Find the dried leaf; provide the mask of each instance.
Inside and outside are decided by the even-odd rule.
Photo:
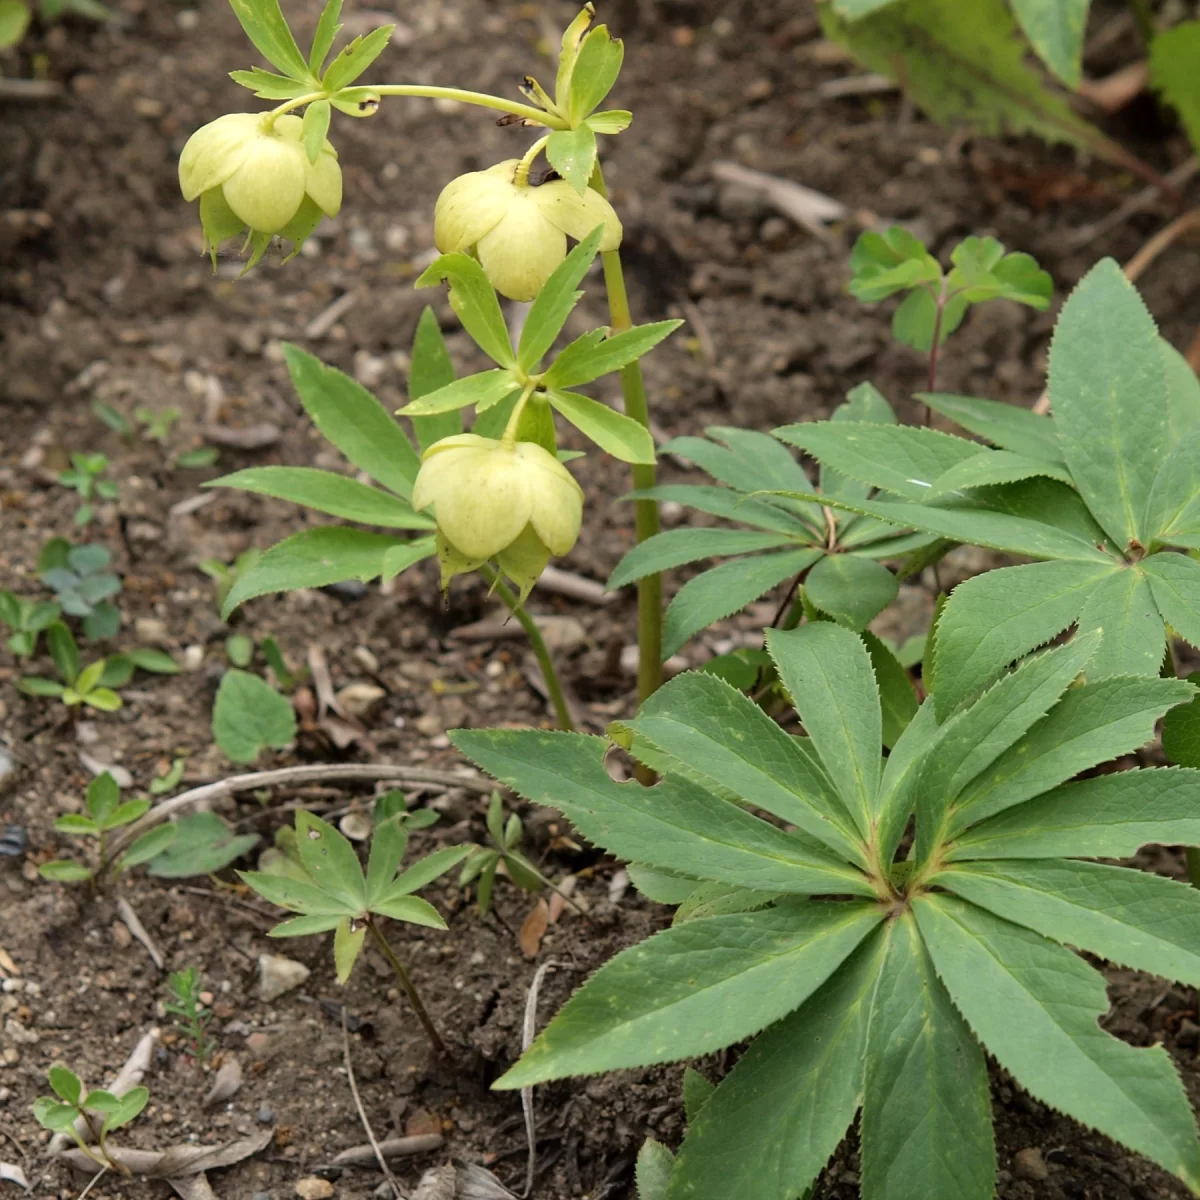
[[[30,1190],[30,1185],[21,1167],[15,1164],[0,1161],[0,1181],[11,1182],[26,1190]]]
[[[223,1102],[233,1096],[240,1088],[243,1081],[243,1073],[239,1060],[233,1056],[223,1061],[215,1077],[211,1088],[204,1101],[205,1106]]]
[[[550,910],[546,901],[539,897],[522,924],[519,935],[519,945],[525,957],[532,959],[537,956],[543,938],[550,924]]]

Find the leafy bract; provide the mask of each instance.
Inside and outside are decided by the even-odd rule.
[[[452,740],[481,766],[531,800],[558,806],[585,837],[634,862],[630,875],[645,894],[678,906],[672,927],[616,957],[581,988],[498,1086],[516,1088],[559,1077],[661,1062],[715,1050],[763,1030],[716,1089],[689,1100],[689,1131],[665,1186],[665,1200],[792,1200],[805,1194],[861,1106],[863,1200],[987,1200],[995,1190],[996,1158],[989,1118],[986,1050],[1034,1095],[1156,1161],[1195,1189],[1200,1181],[1200,1145],[1183,1090],[1164,1050],[1126,1046],[1097,1024],[1107,1005],[1102,978],[1067,946],[1191,983],[1200,971],[1200,898],[1180,883],[1073,858],[1130,856],[1145,841],[1200,841],[1200,771],[1144,770],[1062,781],[1149,738],[1158,715],[1192,696],[1190,683],[1134,676],[1079,683],[1103,638],[1088,634],[1022,663],[939,724],[933,702],[913,714],[881,764],[882,710],[868,649],[857,633],[829,621],[770,634],[767,647],[809,737],[787,734],[744,696],[711,675],[680,675],[612,731],[620,744],[664,776],[654,787],[614,782],[605,771],[603,739],[532,731],[456,731]],[[898,856],[902,832],[915,817],[916,854]]]

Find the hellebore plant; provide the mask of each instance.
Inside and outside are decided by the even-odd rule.
[[[870,659],[858,634],[819,620],[793,631],[770,631],[767,646],[809,736],[789,736],[749,699],[706,672],[687,673],[663,687],[615,736],[665,776],[655,788],[613,782],[604,767],[608,740],[576,734],[497,730],[457,731],[452,741],[476,763],[530,801],[559,808],[590,840],[633,863],[632,878],[652,897],[680,905],[673,927],[616,956],[578,991],[498,1085],[507,1088],[708,1054],[759,1035],[692,1120],[665,1193],[667,1200],[793,1200],[815,1181],[860,1109],[863,1199],[991,1200],[996,1172],[986,1051],[1032,1095],[1152,1159],[1200,1193],[1200,1141],[1182,1084],[1165,1049],[1129,1047],[1098,1026],[1108,1006],[1103,977],[1068,947],[1189,984],[1200,985],[1200,892],[1152,874],[1080,859],[1129,857],[1147,842],[1172,844],[1200,839],[1199,772],[1137,769],[1068,783],[1072,776],[1149,741],[1158,717],[1193,694],[1184,681],[1086,674],[1102,646],[1098,631],[1030,659],[939,726],[931,699],[882,762],[882,715]]]
[[[431,417],[473,404],[478,419],[467,435],[457,418],[416,427],[425,457],[419,480],[411,452],[398,449],[399,429],[384,432],[374,411],[370,425],[382,439],[376,447],[345,429],[348,387],[290,351],[291,371],[325,392],[336,430],[323,429],[351,460],[400,497],[406,514],[374,490],[301,467],[284,476],[243,471],[222,482],[304,502],[328,512],[395,528],[428,528],[419,510],[433,507],[437,541],[386,542],[378,535],[341,536],[322,529],[303,547],[292,539],[269,552],[232,587],[226,610],[252,595],[350,578],[391,577],[437,547],[444,579],[478,569],[515,610],[550,556],[567,552],[578,535],[582,493],[557,462],[552,407],[605,450],[633,464],[635,485],[643,491],[654,486],[655,459],[639,359],[678,322],[633,329],[619,255],[622,226],[608,199],[597,154],[597,135],[619,135],[633,119],[628,111],[599,109],[622,69],[623,47],[586,6],[563,35],[553,95],[528,76],[521,88],[530,104],[452,87],[358,82],[391,39],[390,24],[353,40],[326,65],[338,34],[342,0],[327,0],[307,58],[300,50],[276,0],[230,0],[235,14],[255,47],[277,70],[233,71],[235,81],[279,106],[263,114],[229,113],[194,132],[182,151],[178,175],[185,200],[198,200],[206,246],[216,266],[219,244],[242,235],[253,268],[277,236],[292,242],[291,258],[324,217],[339,212],[343,179],[329,134],[333,112],[369,118],[387,96],[417,96],[475,104],[504,113],[499,123],[547,130],[524,154],[447,183],[435,206],[435,242],[444,255],[417,282],[421,287],[448,280],[452,307],[498,369],[426,388],[421,376],[450,370],[439,335],[423,323],[429,365],[414,360],[406,415]],[[576,339],[546,371],[537,371],[579,296],[576,290],[597,252],[602,256],[611,326]],[[639,580],[639,694],[647,696],[661,683],[661,581],[653,572]],[[477,487],[494,501],[512,493],[517,513],[509,522],[478,530],[466,492]],[[621,373],[625,417],[570,389],[614,370]],[[495,293],[534,304],[517,350],[512,349]],[[658,532],[657,504],[643,497],[635,508],[639,541]],[[545,647],[532,637],[562,724],[570,723]],[[543,153],[556,177],[533,184],[530,171]],[[434,448],[425,433],[435,427],[454,441]],[[516,597],[498,580],[501,573],[518,585]],[[311,414],[316,406],[296,383]],[[581,244],[568,256],[568,237]],[[361,395],[349,402],[363,411]]]

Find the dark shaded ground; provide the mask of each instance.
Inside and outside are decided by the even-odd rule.
[[[280,341],[294,341],[358,376],[391,407],[403,402],[408,343],[423,303],[455,328],[444,300],[410,287],[430,248],[433,199],[454,174],[521,153],[530,134],[496,127],[483,112],[392,100],[375,119],[333,126],[348,185],[345,210],[293,264],[266,266],[237,284],[232,261],[213,278],[201,256],[199,227],[176,193],[175,160],[189,132],[222,112],[257,105],[224,74],[253,60],[227,5],[124,2],[118,26],[57,28],[26,43],[67,86],[63,103],[0,112],[0,246],[8,261],[0,282],[0,583],[33,594],[36,551],[49,535],[69,532],[73,498],[51,480],[73,449],[108,453],[122,494],[90,535],[111,547],[125,576],[123,643],[158,642],[190,666],[178,679],[138,679],[122,712],[70,729],[48,705],[17,694],[13,660],[0,657],[0,730],[17,763],[0,795],[0,819],[29,829],[27,857],[0,859],[0,944],[21,972],[0,993],[0,1158],[23,1163],[39,1195],[76,1196],[81,1181],[43,1168],[29,1107],[52,1060],[64,1056],[96,1082],[119,1066],[143,1030],[161,1020],[162,977],[116,919],[113,898],[37,882],[36,863],[61,852],[52,818],[78,808],[88,775],[78,753],[126,768],[140,789],[176,754],[188,755],[188,779],[217,778],[231,769],[211,744],[208,714],[225,657],[211,586],[195,564],[275,542],[307,520],[291,506],[229,492],[188,511],[206,471],[177,470],[155,443],[124,444],[93,417],[89,402],[185,410],[168,443],[173,453],[201,444],[203,427],[277,427],[261,450],[223,449],[219,471],[256,463],[339,465],[302,417],[281,362]],[[849,386],[869,377],[903,409],[924,368],[888,338],[888,312],[867,312],[843,294],[851,226],[831,248],[791,226],[751,194],[711,181],[711,164],[726,158],[806,184],[883,218],[907,220],[943,252],[965,233],[990,233],[1039,257],[1064,292],[1102,253],[1127,259],[1164,218],[1151,211],[1083,250],[1064,251],[1070,231],[1111,209],[1136,186],[1112,170],[1035,144],[967,143],[905,114],[893,98],[821,101],[816,86],[853,69],[818,39],[807,7],[665,0],[612,18],[629,36],[626,72],[614,100],[635,110],[635,127],[605,147],[639,319],[683,314],[690,326],[647,364],[657,421],[671,435],[722,422],[762,427],[827,413]],[[226,1139],[274,1124],[272,1147],[213,1180],[221,1197],[284,1196],[343,1147],[364,1141],[344,1077],[340,1025],[315,1002],[338,992],[326,943],[310,938],[284,947],[314,970],[306,985],[269,1005],[258,999],[256,963],[271,916],[225,899],[207,880],[190,889],[134,876],[122,888],[173,967],[198,964],[214,991],[222,1053],[240,1058],[247,1081],[229,1104],[201,1107],[210,1080],[169,1043],[156,1056],[150,1110],[130,1134],[139,1146]],[[429,563],[389,586],[256,601],[233,621],[239,632],[275,635],[295,665],[319,645],[337,686],[372,681],[387,690],[359,744],[340,750],[314,729],[274,761],[382,760],[451,767],[446,727],[546,721],[518,640],[503,636],[479,586],[457,585],[445,610]],[[449,1150],[520,1186],[523,1146],[518,1098],[486,1087],[518,1053],[521,1012],[534,967],[501,924],[481,920],[449,883],[430,892],[452,923],[449,935],[416,934],[407,953],[440,1022],[460,1047],[458,1069],[438,1067],[371,957],[343,994],[349,1011],[371,1025],[351,1040],[363,1101],[380,1135],[441,1124]],[[541,1088],[541,1171],[535,1195],[546,1200],[629,1196],[632,1156],[645,1134],[679,1140],[678,1068]],[[554,74],[541,53],[571,6],[424,0],[401,7],[402,35],[372,76],[513,92],[522,73]],[[995,1088],[1004,1198],[1149,1199],[1185,1194],[1161,1173],[1035,1104],[998,1077]],[[532,815],[531,845],[551,875],[573,874],[594,925],[568,912],[544,939],[539,958],[561,963],[543,988],[544,1015],[604,958],[664,923],[661,911],[613,885],[615,866],[557,841],[544,814]],[[978,311],[951,344],[940,380],[944,388],[1028,404],[1040,391],[1051,318],[997,303]],[[568,677],[593,730],[631,707],[633,678],[618,665],[634,628],[631,596],[602,608],[535,591],[532,609],[551,617]],[[1195,1098],[1200,1094],[1194,997],[1160,982],[1112,971],[1112,1028],[1136,1043],[1166,1040]],[[633,539],[624,468],[594,456],[577,467],[589,494],[586,533],[564,566],[601,582]],[[1167,336],[1185,346],[1200,321],[1197,251],[1179,247],[1153,267],[1141,285]],[[482,811],[471,793],[422,794],[445,814],[424,845],[482,835]],[[1164,169],[1184,155],[1145,107],[1116,129]],[[707,633],[685,651],[692,663],[755,635],[772,605]],[[270,802],[347,808],[368,799],[347,789],[275,793]],[[282,818],[249,797],[218,811],[269,836]],[[821,1197],[855,1196],[855,1156],[847,1153],[830,1168]],[[374,1172],[348,1171],[335,1178],[337,1197],[366,1197],[379,1182]],[[162,1196],[166,1185],[102,1180],[92,1196]],[[515,930],[530,901],[501,889],[499,915]],[[602,295],[593,288],[575,318],[580,328],[603,322]],[[320,334],[309,324],[349,292],[357,298]],[[1038,1148],[1048,1177],[1016,1169],[1015,1153]],[[454,639],[454,628],[484,618],[494,629],[475,642]],[[912,587],[903,610],[919,625],[930,596]],[[461,368],[479,365],[461,332],[449,340]],[[407,1186],[445,1153],[401,1165]],[[318,8],[292,4],[306,33]],[[359,32],[385,17],[353,10]],[[28,56],[5,62],[6,75],[29,71]]]

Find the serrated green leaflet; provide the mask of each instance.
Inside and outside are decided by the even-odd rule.
[[[1168,709],[1189,699],[1192,694],[1187,683],[1175,680],[1111,678],[1069,690],[1058,705],[965,786],[952,804],[948,832],[951,837],[970,826],[1046,792],[1092,766],[1141,747],[1153,738],[1155,723]]]
[[[948,861],[972,859],[1044,858],[1058,856],[1119,858],[1133,856],[1144,844],[1200,845],[1200,810],[1195,802],[1200,788],[1200,771],[1175,768],[1116,773],[1071,783],[1000,814],[969,829],[953,843],[946,856]]]
[[[814,996],[756,1040],[690,1123],[666,1200],[793,1200],[819,1174],[844,1136],[860,1104],[867,1023],[887,937],[877,932],[865,941]]]
[[[1048,388],[1059,440],[1070,472],[1094,516],[1121,549],[1136,541],[1146,546],[1153,531],[1145,527],[1147,504],[1155,476],[1169,451],[1165,372],[1155,325],[1139,296],[1115,262],[1105,259],[1088,273],[1066,302],[1058,319],[1050,353]]]
[[[1094,632],[1102,635],[1101,646],[1089,668],[1092,678],[1110,675],[1154,675],[1162,663],[1165,644],[1163,623],[1145,572],[1137,565],[1116,572],[1100,581],[1090,592],[1078,616],[1078,628],[1080,635]]]
[[[621,461],[648,465],[655,463],[655,448],[650,432],[640,423],[600,402],[574,392],[552,388],[548,393],[550,405],[563,417],[609,454]]]
[[[592,977],[587,988],[575,994],[516,1065],[499,1081],[502,1088],[513,1089],[555,1078],[688,1057],[710,1052],[754,1033],[791,1012],[814,993],[883,918],[877,906],[860,902],[830,903],[796,901],[767,911],[711,918],[673,927],[618,955]]]
[[[881,734],[883,746],[893,748],[918,711],[918,702],[910,679],[904,667],[888,647],[879,638],[865,630],[862,636],[870,656],[880,694],[881,708]]]
[[[577,290],[595,258],[603,231],[603,226],[598,226],[572,250],[555,270],[532,304],[521,332],[516,362],[522,371],[531,372],[548,351],[583,293]],[[569,131],[551,136],[551,145],[556,137],[573,135]],[[565,179],[566,174],[551,160]],[[594,159],[594,134],[592,140]]]
[[[1074,90],[1080,83],[1084,32],[1091,0],[1012,0],[1013,13],[1037,54],[1063,83]]]
[[[793,540],[786,535],[724,528],[680,528],[656,534],[637,545],[623,558],[607,581],[606,588],[612,590],[636,581],[646,575],[706,558],[737,555],[786,546]]]
[[[1002,450],[984,450],[950,468],[937,478],[928,493],[928,498],[934,502],[955,493],[990,485],[1014,482],[1037,476],[1053,478],[1070,485],[1073,479],[1064,468],[1055,464]]]
[[[849,630],[820,621],[790,632],[768,631],[767,645],[822,763],[862,835],[867,835],[876,819],[882,744],[880,706],[870,659],[861,640]]]
[[[994,1191],[996,1161],[992,1127],[985,1056],[936,976],[910,913],[896,920],[889,929],[889,944],[872,1002],[867,1038],[861,1126],[863,1194],[883,1200],[924,1200],[931,1197],[954,1197],[958,1200],[990,1200]]]
[[[823,768],[801,749],[801,741],[783,732],[755,703],[711,674],[686,673],[663,687],[645,703],[637,716],[622,725],[660,750],[689,765],[692,771],[737,796],[751,798],[756,806],[800,828],[849,861],[865,865],[850,816]]]
[[[1026,457],[1058,464],[1064,464],[1052,418],[1017,406],[990,400],[944,393],[919,392],[916,397],[931,408],[996,446]]]
[[[964,899],[1059,942],[1086,950],[1114,963],[1200,986],[1200,890],[1144,872],[1086,862],[1036,861],[960,864],[937,875],[934,882]]]
[[[914,906],[918,924],[939,976],[967,1022],[992,1054],[1031,1094],[1151,1158],[1195,1188],[1200,1188],[1200,1144],[1183,1086],[1163,1047],[1133,1049],[1102,1030],[1097,1021],[1109,1008],[1103,977],[1074,954],[1034,933],[954,898],[930,894]]]
[[[408,383],[408,396],[410,401],[417,401],[454,381],[455,373],[436,315],[431,307],[426,306],[420,317],[414,337]],[[459,413],[453,411],[426,417],[413,417],[412,423],[422,451],[442,438],[462,432],[462,419]]]
[[[775,586],[807,569],[823,555],[821,550],[807,548],[759,555],[746,560],[736,560],[721,564],[688,581],[674,598],[666,614],[663,638],[663,658],[668,658],[679,650],[696,632],[742,608]]]
[[[445,254],[435,260],[416,281],[416,287],[432,286],[445,280],[450,284],[449,298],[451,306],[465,328],[481,349],[501,367],[510,368],[516,364],[508,331],[495,291],[477,261],[464,253]]]
[[[899,588],[896,576],[879,562],[860,556],[839,554],[824,556],[810,571],[804,584],[809,601],[816,607],[850,629],[861,631],[897,597]]]
[[[1145,559],[1142,565],[1153,599],[1162,618],[1178,635],[1193,645],[1200,645],[1200,563],[1186,554],[1160,553]]]
[[[946,471],[977,456],[981,450],[976,443],[932,430],[898,425],[875,425],[859,422],[830,421],[779,427],[773,431],[776,437],[805,450],[843,475],[920,503],[928,499],[935,484]]]
[[[311,78],[306,61],[300,51],[281,11],[278,0],[230,0],[230,4],[239,22],[250,40],[269,62],[281,71],[300,80]]]

